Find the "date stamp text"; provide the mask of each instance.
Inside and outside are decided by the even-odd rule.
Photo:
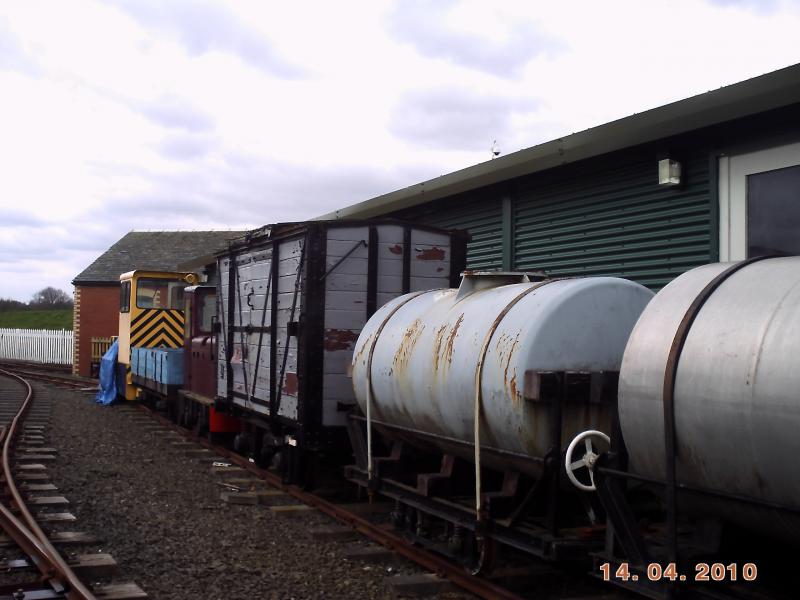
[[[753,563],[745,563],[741,565],[734,563],[697,563],[692,574],[679,573],[676,563],[669,563],[665,565],[658,563],[649,563],[645,570],[645,575],[649,581],[655,582],[665,580],[673,581],[718,582],[753,581],[757,578],[758,572],[757,566]],[[631,571],[627,562],[621,562],[615,570],[610,563],[604,563],[599,567],[604,581],[618,580],[624,582],[631,581],[636,582],[641,577],[636,573]]]

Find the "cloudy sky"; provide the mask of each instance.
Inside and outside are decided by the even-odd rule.
[[[800,62],[800,1],[754,0],[460,1],[379,0],[333,2],[136,0],[2,1],[0,15],[0,296],[28,300],[35,291],[49,284],[71,292],[70,280],[128,230],[251,228],[270,222],[305,219],[488,159],[493,138],[505,154],[621,117]]]

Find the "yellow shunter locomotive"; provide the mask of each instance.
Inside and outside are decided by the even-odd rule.
[[[137,396],[137,388],[132,384],[131,363],[131,348],[179,348],[183,346],[184,328],[184,288],[197,282],[197,276],[193,273],[134,270],[120,275],[121,288],[119,325],[118,366],[118,376],[125,378],[125,399],[134,400]]]

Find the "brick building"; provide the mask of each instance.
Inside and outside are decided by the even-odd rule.
[[[73,324],[74,334],[73,373],[85,376],[91,376],[92,350],[92,339],[103,338],[117,335],[118,327],[119,292],[119,277],[122,273],[137,269],[172,271],[179,270],[178,266],[195,258],[224,248],[229,240],[242,235],[242,231],[178,231],[134,232],[127,234],[113,245],[90,265],[73,279],[74,291],[74,303]]]

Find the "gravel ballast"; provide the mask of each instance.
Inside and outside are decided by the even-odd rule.
[[[350,543],[313,540],[310,530],[336,524],[333,520],[313,510],[293,517],[274,516],[267,505],[242,506],[223,503],[218,478],[211,474],[210,463],[193,460],[172,446],[166,434],[150,432],[133,407],[122,405],[105,407],[95,404],[91,395],[38,384],[36,390],[40,397],[54,399],[47,444],[58,449],[57,460],[48,467],[53,482],[70,502],[69,509],[78,520],[59,529],[88,532],[99,536],[105,543],[89,550],[111,553],[119,564],[115,581],[134,581],[153,598],[225,600],[252,598],[385,598],[390,595],[388,576],[423,572],[404,561],[390,567],[345,560],[342,555],[354,545],[370,545],[365,539]],[[294,504],[292,497],[276,497],[269,504]],[[440,598],[468,598],[467,594],[447,593]],[[69,551],[86,552],[86,547]]]

